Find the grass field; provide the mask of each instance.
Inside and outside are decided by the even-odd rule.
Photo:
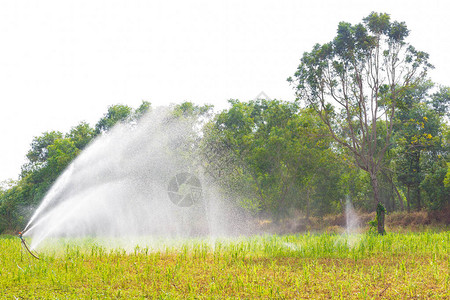
[[[450,299],[450,231],[443,232],[391,233],[384,236],[361,235],[313,234],[282,236],[256,236],[247,238],[204,240],[199,239],[168,241],[146,241],[147,246],[128,249],[124,247],[112,248],[107,244],[115,241],[88,239],[62,239],[50,241],[40,250],[41,261],[34,259],[22,247],[18,237],[0,236],[0,299],[187,299],[198,298],[215,299],[234,298],[341,299],[400,299],[411,298]]]

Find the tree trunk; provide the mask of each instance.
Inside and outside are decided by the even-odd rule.
[[[399,200],[400,207],[401,211],[404,211],[404,205],[403,200],[392,178],[393,177],[387,176],[389,175],[384,172],[383,173],[385,176],[390,182],[392,186],[392,187],[396,194]],[[395,196],[393,199],[393,210],[395,210]]]
[[[384,206],[380,203],[378,203],[376,211],[378,228],[378,234],[383,235],[386,233],[384,228],[385,220],[385,210]]]
[[[392,200],[391,202],[391,206],[390,211],[395,211],[395,202],[394,187],[393,183],[391,183],[391,194],[390,196]]]
[[[395,185],[393,185],[394,189],[394,190],[396,193],[399,200],[401,211],[404,211],[404,207],[403,200],[398,190]]]
[[[417,197],[418,205],[417,210],[421,210],[421,204],[422,206],[421,201],[421,194],[420,189],[418,186],[416,193],[417,193]]]
[[[384,207],[381,202],[379,192],[378,181],[376,175],[377,174],[370,174],[372,187],[373,188],[374,196],[374,201],[376,205],[377,220],[377,224],[378,234],[385,234],[385,221],[385,212]],[[383,209],[380,209],[380,204]]]

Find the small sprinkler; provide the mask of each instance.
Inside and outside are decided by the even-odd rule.
[[[23,232],[18,232],[18,236],[20,239],[22,243],[22,244],[27,251],[35,258],[39,260],[40,258],[30,250],[25,241],[23,237]]]

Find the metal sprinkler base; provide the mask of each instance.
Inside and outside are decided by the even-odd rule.
[[[30,253],[30,255],[39,260],[40,258],[30,250],[25,241],[23,237],[23,233],[19,231],[18,236],[20,239],[22,243],[22,244],[26,250]]]

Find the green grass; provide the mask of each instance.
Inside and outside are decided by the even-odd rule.
[[[333,234],[314,234],[279,236],[255,236],[246,238],[206,240],[198,239],[170,241],[144,240],[140,246],[126,248],[126,242],[119,240],[83,239],[62,239],[48,241],[40,250],[41,261],[34,259],[22,247],[18,237],[0,237],[0,299],[123,299],[246,298],[325,298],[350,299],[411,298],[450,299],[450,231],[445,232],[391,233],[385,236],[360,235],[344,236]],[[111,247],[122,242],[119,248]]]

